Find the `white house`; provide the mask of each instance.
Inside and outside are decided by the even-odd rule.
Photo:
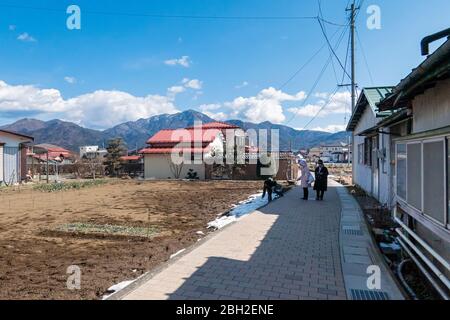
[[[448,300],[450,296],[450,133],[450,40],[448,40],[430,55],[395,87],[390,95],[378,104],[379,110],[400,110],[390,117],[401,117],[406,113],[406,120],[394,125],[385,125],[377,130],[389,130],[392,134],[392,165],[394,169],[392,176],[394,200],[395,218],[401,227],[398,231],[400,244],[439,293]],[[441,37],[437,34],[425,38],[422,42],[423,53],[428,54],[428,43]],[[444,36],[450,36],[448,29]]]
[[[140,151],[144,158],[144,175],[145,179],[179,179],[187,178],[189,172],[195,173],[200,180],[211,178],[211,172],[207,169],[208,159],[212,159],[215,153],[219,153],[223,154],[226,142],[226,131],[233,131],[233,139],[241,135],[236,131],[241,130],[239,127],[220,122],[213,122],[197,126],[184,129],[168,130],[161,130],[154,135],[147,141],[148,147]],[[177,158],[179,156],[183,159],[182,164],[173,161],[173,157]],[[239,143],[245,144],[245,136],[242,135],[243,140]]]
[[[84,146],[80,147],[80,158],[87,157],[97,157],[97,156],[102,158],[103,157],[107,154],[107,150],[105,149],[100,149],[100,147],[98,146]]]
[[[26,144],[31,142],[35,139],[29,136],[5,130],[0,129],[0,185],[4,184],[9,185],[22,181],[26,175]]]
[[[370,87],[362,89],[346,130],[352,132],[352,152],[353,158],[352,162],[353,178],[353,182],[375,198],[381,203],[390,206],[392,202],[392,191],[389,178],[391,173],[389,153],[390,147],[390,134],[376,130],[369,130],[376,126],[381,120],[391,115],[391,111],[380,112],[375,105],[392,92],[393,87]]]

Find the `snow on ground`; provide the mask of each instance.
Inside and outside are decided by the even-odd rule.
[[[107,292],[110,293],[105,295],[101,298],[104,300],[105,300],[113,294],[118,291],[121,290],[133,282],[135,281],[133,280],[126,280],[114,285],[109,288],[108,288]]]
[[[171,255],[170,256],[169,260],[170,259],[171,259],[176,256],[180,254],[186,250],[185,248],[183,249],[182,249]]]
[[[252,195],[247,199],[238,203],[238,204],[233,205],[232,209],[225,215],[214,220],[208,223],[207,227],[209,228],[220,229],[229,224],[235,221],[239,218],[254,211],[263,206],[267,204],[267,195],[263,200],[262,193],[258,193]],[[277,198],[274,194],[275,200]]]

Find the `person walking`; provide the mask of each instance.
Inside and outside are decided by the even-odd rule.
[[[329,173],[322,160],[318,160],[318,165],[315,170],[315,180],[314,189],[316,192],[316,200],[322,201],[324,196],[324,194],[327,190],[327,185],[328,177]]]
[[[303,200],[308,200],[309,194],[309,190],[308,190],[310,182],[310,171],[308,167],[307,162],[304,160],[300,160],[299,162],[301,173],[301,175],[299,179],[300,181],[300,185],[303,189]]]

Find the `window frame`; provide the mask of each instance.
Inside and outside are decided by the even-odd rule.
[[[442,136],[426,137],[408,140],[404,139],[395,141],[395,197],[399,200],[404,203],[413,210],[418,212],[422,216],[448,231],[450,230],[450,209],[449,181],[450,183],[449,171],[450,171],[448,158],[450,154],[450,135],[440,135]],[[444,199],[445,203],[444,208],[444,222],[439,221],[424,212],[424,143],[443,142],[443,161],[444,191]],[[398,145],[404,144],[406,149],[407,159],[408,157],[408,151],[407,144],[421,144],[421,209],[417,208],[412,205],[405,199],[398,195],[397,189],[398,181]],[[406,199],[408,196],[408,162],[406,159]]]

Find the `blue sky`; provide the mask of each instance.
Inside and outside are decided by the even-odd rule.
[[[86,127],[101,129],[123,122],[162,113],[171,113],[188,109],[203,111],[219,120],[234,118],[257,122],[266,120],[299,128],[341,130],[349,116],[349,92],[342,88],[313,122],[308,123],[334,91],[337,83],[333,64],[340,82],[342,72],[336,60],[328,66],[314,91],[309,92],[330,54],[326,45],[319,53],[295,78],[279,89],[325,42],[318,22],[313,19],[281,19],[277,20],[239,19],[203,19],[156,17],[150,15],[253,17],[274,16],[318,16],[318,1],[253,0],[237,1],[230,0],[92,1],[1,1],[0,6],[0,126],[26,116],[45,120],[58,118],[76,122]],[[411,1],[403,0],[364,0],[357,21],[359,41],[357,47],[357,79],[359,86],[394,85],[422,60],[419,44],[422,37],[449,27],[450,2],[446,0]],[[323,17],[338,24],[346,23],[346,0],[321,0]],[[326,31],[333,44],[343,35],[337,54],[344,63],[348,36],[343,27],[325,24]],[[81,7],[81,30],[67,30],[65,10],[71,3]],[[366,8],[375,4],[381,8],[381,30],[368,30]],[[362,47],[370,69],[371,77],[365,64]]]

